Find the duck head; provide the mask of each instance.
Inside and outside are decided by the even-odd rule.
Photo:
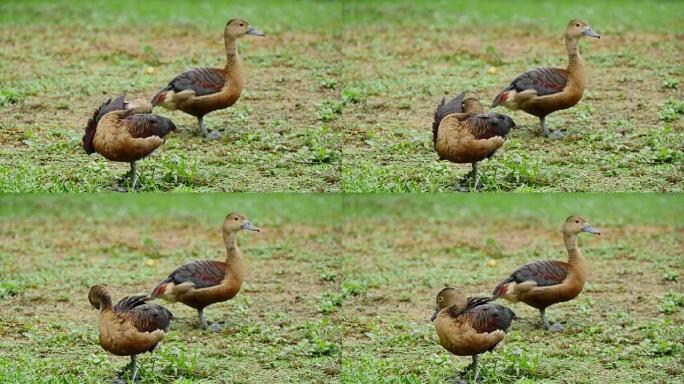
[[[566,219],[563,228],[563,233],[566,235],[576,235],[584,232],[597,235],[601,234],[600,230],[592,227],[584,218],[577,216],[571,216]]]
[[[567,28],[565,34],[566,39],[575,40],[584,37],[591,37],[595,38],[600,39],[600,35],[594,32],[587,22],[580,20],[575,19],[569,22]]]
[[[88,298],[91,305],[96,309],[101,309],[101,304],[105,302],[111,303],[111,291],[107,286],[102,284],[98,284],[91,287],[89,293]]]
[[[236,39],[248,35],[259,36],[263,37],[265,34],[257,30],[246,21],[239,19],[231,19],[226,25],[224,32],[224,37],[227,39]]]
[[[226,218],[223,225],[223,230],[224,234],[234,234],[242,230],[254,231],[258,232],[261,230],[250,223],[246,216],[240,213],[229,213]]]
[[[456,289],[451,287],[448,287],[441,290],[438,294],[436,298],[436,309],[432,317],[431,316],[431,321],[434,321],[442,310],[449,307],[456,306],[457,312],[460,312],[466,309],[467,303],[467,299],[465,295],[461,292]]]
[[[477,115],[478,118],[486,120],[487,124],[492,127],[494,132],[500,136],[505,136],[509,133],[511,129],[516,127],[516,125],[512,118],[506,115],[492,112],[489,113]]]

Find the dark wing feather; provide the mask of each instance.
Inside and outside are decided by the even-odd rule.
[[[169,277],[173,283],[177,285],[188,282],[192,282],[196,288],[204,288],[219,285],[224,278],[226,271],[226,264],[222,262],[205,260],[198,261],[194,261],[177,268]]]
[[[534,89],[537,93],[538,96],[542,96],[561,92],[568,82],[568,73],[566,69],[552,68],[536,68],[520,75],[514,79],[508,89],[513,89],[518,92],[521,92],[530,89]]]
[[[492,303],[486,303],[467,310],[464,314],[466,316],[470,319],[470,325],[480,333],[487,333],[502,329],[505,333],[510,328],[512,321],[516,316],[514,312],[510,309],[501,305]]]
[[[136,114],[125,118],[128,123],[128,129],[132,136],[136,138],[143,138],[151,136],[165,137],[170,131],[177,129],[176,128],[172,121],[166,118],[160,116],[149,114]]]
[[[225,74],[221,69],[211,68],[194,68],[176,76],[169,84],[169,86],[175,93],[187,90],[193,90],[196,96],[203,96],[219,92],[223,87],[226,81]]]
[[[126,315],[140,332],[152,332],[159,329],[164,330],[165,332],[169,330],[171,321],[173,318],[173,314],[166,308],[154,303],[146,303],[129,310]]]
[[[466,310],[488,303],[494,300],[494,298],[490,297],[468,297],[467,300]]]
[[[114,306],[113,310],[116,312],[122,313],[130,310],[138,306],[143,305],[151,298],[145,295],[137,295],[135,296],[128,296],[123,298]]]
[[[519,268],[511,274],[511,278],[517,283],[520,283],[531,280],[537,282],[537,286],[550,286],[560,284],[568,276],[568,263],[557,261],[537,261],[525,265]]]
[[[502,131],[497,127],[489,123],[488,119],[486,115],[477,115],[462,123],[464,127],[466,127],[476,139],[481,140],[489,139],[489,138],[497,136],[505,137],[510,130],[510,128],[506,131]]]

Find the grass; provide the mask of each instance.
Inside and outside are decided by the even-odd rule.
[[[681,195],[568,194],[483,194],[476,196],[438,194],[434,195],[346,195],[344,199],[342,286],[350,288],[343,302],[340,318],[342,330],[342,383],[435,383],[456,382],[460,371],[471,362],[469,357],[454,357],[440,347],[430,317],[433,312],[435,295],[444,285],[456,286],[470,295],[487,295],[498,282],[517,267],[529,261],[543,259],[564,259],[566,255],[559,234],[561,222],[570,214],[581,214],[603,231],[601,237],[580,236],[579,242],[590,267],[589,279],[578,299],[550,307],[546,314],[552,322],[561,322],[567,329],[558,335],[540,330],[538,311],[523,304],[507,303],[521,319],[514,323],[505,340],[491,353],[481,355],[482,383],[641,383],[645,382],[676,383],[684,376],[681,360],[684,337],[684,304],[680,274],[684,270],[682,229],[683,199]]]
[[[4,196],[0,202],[0,342],[0,383],[109,383],[129,360],[108,354],[98,345],[97,312],[89,307],[87,296],[89,286],[98,283],[108,283],[116,299],[127,295],[147,292],[178,265],[193,259],[221,259],[223,255],[220,227],[226,212],[237,210],[246,213],[254,224],[262,228],[261,233],[242,233],[238,241],[246,258],[247,275],[241,291],[233,300],[209,307],[205,313],[209,321],[222,323],[224,329],[217,334],[197,330],[197,312],[183,305],[163,303],[179,318],[172,323],[171,331],[155,353],[142,356],[141,383],[254,383],[275,382],[330,383],[339,382],[340,330],[333,314],[317,308],[319,301],[338,285],[339,277],[323,274],[339,270],[338,245],[334,229],[340,222],[339,197],[332,195],[313,196],[232,194],[178,195],[144,194],[134,195],[42,195]]]
[[[83,128],[93,110],[109,97],[126,92],[129,98],[147,100],[176,75],[187,68],[201,66],[222,66],[224,61],[222,31],[228,19],[238,17],[246,19],[268,35],[264,39],[246,37],[240,41],[240,49],[246,71],[246,83],[241,98],[233,107],[210,114],[205,119],[208,129],[223,132],[221,140],[207,141],[199,136],[196,119],[182,113],[156,109],[155,113],[171,118],[179,128],[151,157],[140,162],[141,186],[143,191],[299,191],[322,192],[339,190],[340,134],[336,115],[323,118],[318,114],[323,100],[337,100],[340,93],[339,66],[340,4],[336,2],[287,1],[229,2],[215,0],[199,2],[135,1],[126,0],[113,3],[104,1],[0,2],[0,84],[0,191],[80,192],[111,191],[128,172],[128,164],[108,162],[98,155],[87,156],[81,147]],[[72,21],[81,20],[77,28]]]
[[[684,75],[681,59],[684,4],[680,2],[604,1],[549,2],[551,1],[464,1],[344,1],[344,35],[342,77],[345,90],[364,96],[344,106],[343,120],[342,190],[350,192],[422,192],[451,191],[455,182],[470,172],[470,165],[455,165],[438,159],[432,147],[431,125],[434,110],[443,96],[452,96],[463,91],[489,105],[494,96],[518,74],[530,68],[545,66],[566,66],[566,59],[561,34],[570,19],[579,17],[587,20],[603,38],[581,43],[581,50],[587,64],[589,78],[583,99],[576,107],[550,115],[546,120],[552,130],[560,129],[567,134],[563,140],[551,141],[540,136],[538,119],[519,111],[496,110],[510,115],[518,124],[501,151],[481,165],[485,191],[547,192],[602,191],[682,191],[682,162],[684,158],[684,121],[681,110],[684,97],[680,84]]]

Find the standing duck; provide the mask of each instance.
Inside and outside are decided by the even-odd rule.
[[[260,232],[259,228],[253,226],[243,214],[237,213],[231,213],[226,218],[222,228],[224,241],[226,249],[226,262],[205,260],[192,261],[176,269],[152,291],[151,298],[160,297],[171,302],[179,301],[197,310],[201,324],[204,329],[210,328],[203,314],[203,308],[215,303],[226,301],[234,297],[239,291],[243,282],[243,278],[245,269],[242,254],[239,249],[236,240],[237,233],[243,230],[255,231]],[[213,325],[213,329],[218,331],[218,325]]]
[[[495,98],[492,104],[492,108],[502,105],[514,110],[520,109],[539,118],[545,137],[560,138],[561,134],[557,130],[552,136],[545,122],[545,117],[553,112],[569,108],[577,104],[582,98],[587,77],[585,65],[578,48],[579,40],[585,36],[597,38],[601,38],[586,22],[579,20],[573,20],[568,23],[565,33],[565,43],[569,61],[567,69],[555,68],[539,68],[528,71],[515,78],[510,85],[499,93]]]
[[[266,36],[249,25],[247,21],[238,19],[231,19],[226,25],[224,32],[224,39],[227,58],[225,68],[193,68],[177,76],[164,88],[159,91],[152,99],[152,106],[159,105],[170,110],[178,109],[193,116],[197,117],[201,132],[206,138],[217,138],[221,135],[215,131],[210,135],[204,125],[203,118],[208,113],[229,107],[236,103],[242,92],[244,81],[243,69],[237,46],[237,39],[247,35]]]
[[[95,285],[90,288],[88,299],[93,307],[100,310],[99,319],[99,341],[103,349],[115,355],[131,357],[132,381],[135,382],[137,374],[136,355],[146,352],[152,352],[168,331],[173,317],[172,313],[162,306],[146,302],[151,299],[146,296],[131,296],[122,298],[116,305],[112,306],[111,292],[106,285]]]
[[[121,95],[114,100],[109,99],[102,104],[88,121],[82,141],[84,150],[88,155],[97,152],[110,161],[129,162],[131,167],[131,179],[132,189],[135,190],[137,184],[136,161],[140,160],[149,155],[165,142],[165,136],[176,128],[172,121],[166,118],[151,114],[152,108],[149,103],[143,102],[136,106],[125,101],[125,95]]]
[[[565,221],[562,232],[568,255],[568,261],[538,261],[529,263],[517,269],[507,278],[498,284],[492,293],[495,298],[501,297],[514,302],[521,301],[539,310],[544,327],[548,330],[559,331],[564,328],[559,324],[555,324],[552,328],[545,316],[545,309],[554,304],[571,300],[578,296],[586,282],[587,272],[587,266],[586,261],[576,243],[577,235],[584,232],[592,234],[600,235],[600,231],[592,227],[585,219],[575,216],[570,216]]]
[[[461,356],[472,356],[472,363],[471,367],[474,375],[474,382],[478,381],[479,371],[477,365],[479,354],[492,350],[504,337],[516,315],[511,309],[491,302],[492,298],[473,297],[467,298],[460,292],[453,288],[447,287],[439,292],[436,299],[437,308],[430,321],[435,321],[435,326],[441,346],[453,354]]]
[[[472,98],[464,99],[464,92],[445,103],[444,97],[435,112],[433,124],[433,141],[434,147],[440,159],[444,159],[456,163],[472,163],[473,190],[477,190],[479,183],[478,162],[492,156],[503,144],[507,135],[515,125],[512,119],[508,116],[496,113],[484,113],[484,109],[478,100]],[[465,190],[466,189],[457,185],[457,189]]]

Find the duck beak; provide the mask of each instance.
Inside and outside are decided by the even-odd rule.
[[[242,224],[241,228],[246,230],[260,232],[260,229],[251,224],[248,220],[244,220],[243,224]]]
[[[587,225],[582,228],[582,231],[585,232],[593,234],[599,235],[602,233],[597,229],[593,228],[592,226],[587,224]]]
[[[590,37],[592,37],[600,39],[600,35],[595,32],[588,26],[587,26],[583,29],[582,34],[582,35]]]
[[[441,308],[437,307],[433,315],[432,316],[430,321],[433,322],[437,317],[440,311],[440,309]]]
[[[252,26],[249,26],[247,32],[245,33],[249,35],[260,36],[265,36],[265,34],[257,30]]]

